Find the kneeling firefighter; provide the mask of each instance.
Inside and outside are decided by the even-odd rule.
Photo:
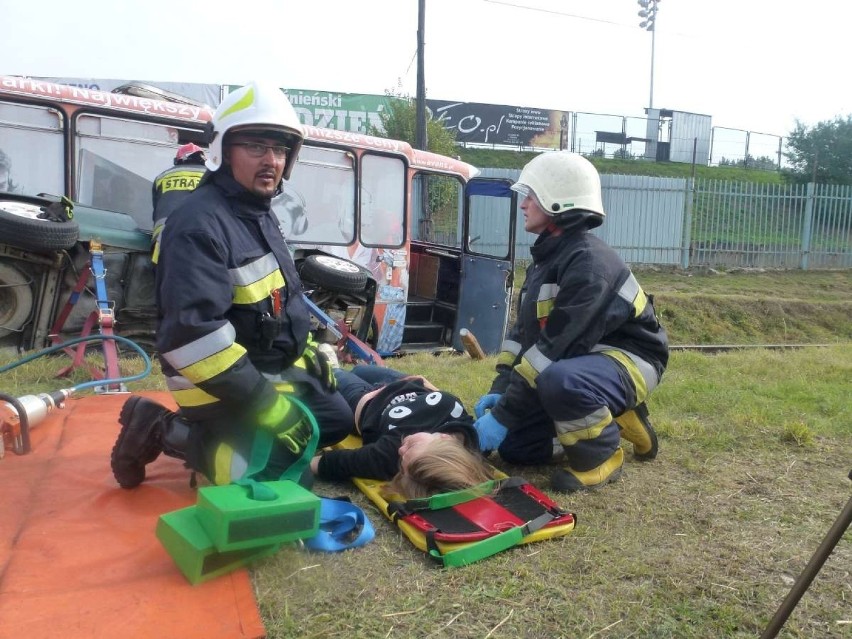
[[[539,235],[531,249],[532,258],[521,293],[517,319],[502,346],[493,387],[476,403],[476,427],[483,450],[498,450],[501,457],[512,464],[543,464],[564,453],[565,466],[554,473],[552,488],[568,492],[597,488],[619,477],[624,460],[619,437],[632,441],[635,459],[648,460],[657,456],[657,439],[644,402],[660,380],[668,360],[668,339],[655,314],[652,297],[647,295],[617,252],[589,231],[604,222],[599,173],[589,161],[576,153],[547,151],[527,163],[513,188],[521,194],[526,230]]]
[[[260,430],[272,434],[274,443],[261,479],[276,479],[308,448],[314,428],[300,406],[305,405],[319,424],[319,447],[341,441],[353,428],[354,417],[345,399],[337,392],[331,366],[309,338],[309,316],[297,270],[270,205],[294,167],[304,136],[298,116],[279,88],[252,83],[229,94],[214,113],[205,174],[198,186],[170,216],[162,232],[156,279],[158,318],[156,347],[168,388],[179,408],[177,414],[146,398],[133,395],[123,406],[119,420],[122,427],[111,456],[112,473],[123,488],[133,488],[145,479],[145,467],[161,453],[180,459],[218,485],[242,478],[250,461],[253,442]]]

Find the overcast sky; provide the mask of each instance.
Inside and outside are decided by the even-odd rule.
[[[243,0],[231,3],[202,0],[75,0],[0,0],[0,21],[5,27],[0,43],[0,74],[233,84],[255,79],[272,79],[282,87],[379,94],[390,88],[416,94],[417,0]],[[642,117],[650,99],[651,34],[639,28],[637,0],[426,0],[425,71],[428,98],[489,103]],[[800,4],[762,0],[660,0],[657,22],[653,102],[655,107],[712,115],[712,125],[786,136],[798,119],[808,125],[852,113],[852,83],[849,79],[851,4],[834,0],[813,0]]]

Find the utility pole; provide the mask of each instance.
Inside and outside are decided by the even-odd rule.
[[[416,112],[415,143],[416,148],[422,150],[427,150],[426,108],[425,101],[426,97],[425,80],[424,50],[425,26],[425,0],[418,0],[418,20],[417,43],[417,79]]]

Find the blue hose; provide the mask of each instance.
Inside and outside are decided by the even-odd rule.
[[[112,379],[94,380],[78,384],[68,389],[75,392],[95,386],[104,386],[129,382],[140,380],[150,374],[152,367],[150,358],[138,344],[126,338],[116,335],[91,335],[73,338],[61,344],[55,345],[36,352],[10,364],[0,367],[0,374],[41,357],[58,351],[77,343],[109,340],[109,339],[125,344],[135,350],[142,358],[145,363],[145,368],[140,374]]]

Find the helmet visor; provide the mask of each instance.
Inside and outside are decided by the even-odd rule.
[[[293,131],[280,128],[266,128],[254,126],[238,127],[229,130],[227,136],[239,136],[240,138],[263,139],[271,139],[276,141],[289,147],[293,145],[294,139],[300,137]]]
[[[519,182],[517,182],[511,186],[510,189],[518,193],[523,197],[531,197],[540,208],[546,213],[550,215],[551,213],[545,209],[540,200],[536,194],[529,185]]]

